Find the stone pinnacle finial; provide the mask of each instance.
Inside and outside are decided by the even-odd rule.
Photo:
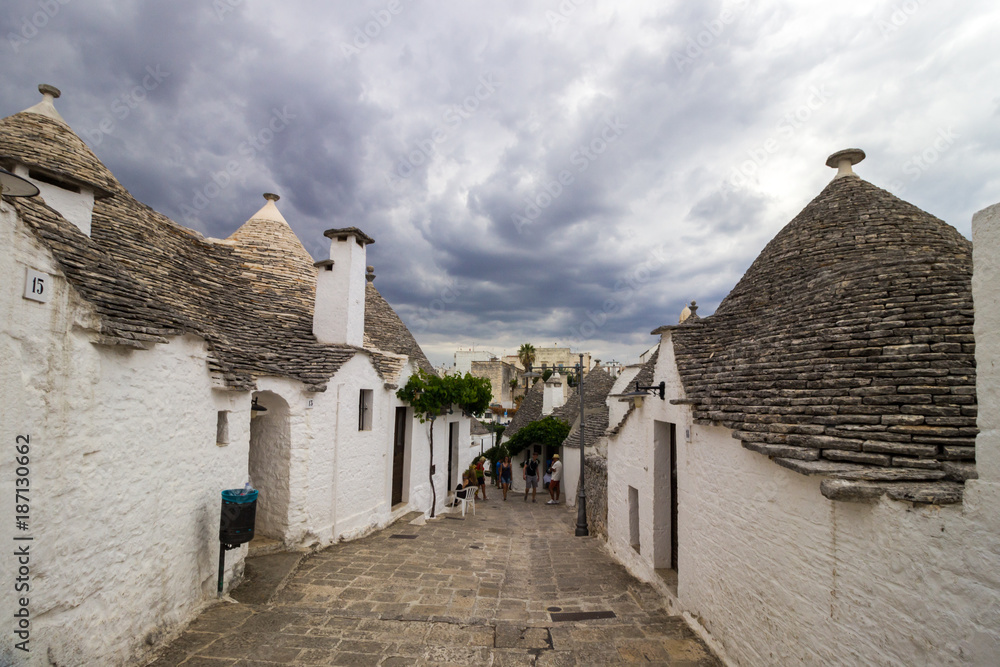
[[[855,148],[851,148],[836,152],[828,157],[826,164],[829,167],[839,169],[835,177],[836,178],[855,175],[853,171],[852,166],[864,160],[866,156],[863,150]]]
[[[680,314],[679,323],[683,323],[688,319],[693,316],[697,317],[696,312],[698,308],[696,301],[692,300],[689,305],[686,305]]]
[[[38,87],[39,92],[44,96],[48,96],[54,99],[58,99],[61,95],[61,91],[54,86],[47,84],[40,84]]]
[[[279,195],[272,193],[264,193],[263,196],[266,200],[274,202],[276,202],[280,199]]]
[[[373,282],[376,276],[374,272],[374,267],[370,265],[366,267],[367,272],[366,277],[367,282]]]

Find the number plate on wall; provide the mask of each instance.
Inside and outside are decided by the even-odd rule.
[[[49,275],[27,267],[26,272],[26,281],[25,285],[24,298],[43,303],[48,303],[52,289],[52,279]]]

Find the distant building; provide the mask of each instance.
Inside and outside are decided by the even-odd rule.
[[[579,363],[579,353],[573,352],[571,348],[553,347],[546,348],[536,347],[533,369],[538,372],[550,369],[567,369]],[[522,370],[524,369],[517,355],[507,355],[502,360]],[[591,355],[588,351],[584,356],[584,373],[590,372],[591,364]],[[560,371],[565,373],[570,371]]]
[[[451,372],[462,375],[471,371],[471,366],[473,362],[482,362],[497,359],[497,355],[491,352],[483,350],[457,350],[454,354],[454,366]]]
[[[493,393],[491,403],[509,409],[514,407],[515,392],[512,386],[512,381],[518,380],[520,376],[518,369],[511,365],[496,359],[486,361],[472,361],[469,372],[474,377],[490,379]]]

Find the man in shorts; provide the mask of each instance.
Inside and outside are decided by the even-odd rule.
[[[536,498],[538,482],[539,462],[537,452],[533,452],[531,458],[524,463],[523,477],[526,483],[524,499],[526,503],[528,496],[528,489],[530,488],[532,492],[532,503],[536,502]]]
[[[559,504],[562,469],[563,465],[558,454],[553,456],[550,469],[551,479],[549,486],[550,500],[546,504]]]

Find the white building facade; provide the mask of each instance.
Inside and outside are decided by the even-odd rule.
[[[255,533],[282,541],[288,548],[317,547],[360,536],[409,511],[443,511],[448,478],[471,462],[470,419],[458,411],[434,421],[436,507],[432,509],[430,423],[420,423],[394,393],[413,372],[432,369],[415,340],[375,288],[364,248],[373,241],[357,228],[329,230],[332,261],[314,263],[277,209],[275,195],[227,240],[205,239],[136,202],[60,117],[52,102],[59,92],[45,86],[43,103],[0,121],[0,163],[41,188],[40,197],[3,200],[0,210],[0,266],[7,277],[0,295],[2,437],[25,445],[26,466],[9,457],[0,463],[0,478],[13,495],[18,478],[30,479],[30,519],[21,530],[5,520],[2,538],[30,537],[29,642],[26,652],[5,643],[0,649],[0,664],[134,664],[216,595],[221,490],[242,487],[249,477],[260,492]],[[225,587],[241,575],[246,547],[228,553]],[[12,619],[23,605],[15,596],[1,598],[0,614]]]
[[[608,441],[608,546],[629,570],[663,590],[673,610],[682,612],[733,665],[837,664],[868,665],[994,664],[1000,652],[1000,480],[998,427],[1000,339],[998,206],[979,213],[974,220],[975,274],[969,244],[943,222],[860,180],[834,159],[842,174],[775,238],[713,317],[661,328],[659,350],[649,361],[649,378],[665,384],[665,399],[649,395],[636,405]],[[973,362],[972,298],[975,303],[975,358]]]

